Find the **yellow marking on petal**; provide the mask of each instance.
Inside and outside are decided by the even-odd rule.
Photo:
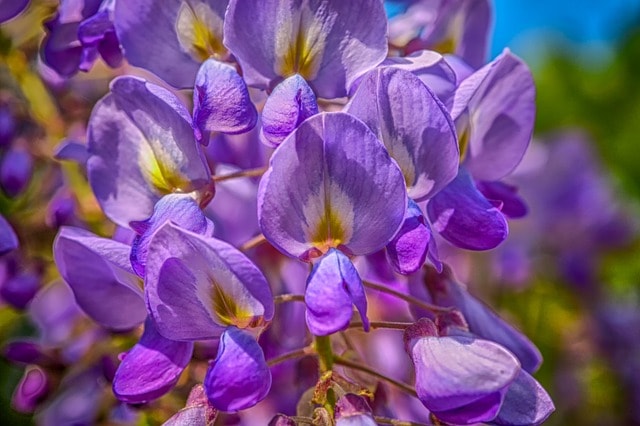
[[[323,253],[329,250],[329,248],[336,248],[345,242],[346,232],[341,218],[337,212],[333,210],[330,204],[326,202],[325,207],[325,211],[316,227],[311,239],[312,244]]]
[[[242,329],[256,327],[263,324],[263,317],[260,315],[255,315],[251,312],[250,307],[242,306],[234,299],[233,295],[227,293],[219,283],[211,278],[212,290],[212,296],[213,312],[218,323],[228,326],[232,325]]]
[[[465,157],[468,148],[470,136],[469,126],[465,126],[465,127],[458,139],[460,156],[460,163],[461,161],[461,164]]]
[[[161,195],[165,195],[176,192],[182,192],[187,193],[193,190],[191,182],[178,171],[174,163],[169,159],[167,155],[153,150],[152,143],[144,141],[140,153],[139,162],[142,173],[145,179],[153,189]],[[158,148],[159,152],[162,149]]]
[[[227,50],[222,42],[222,35],[223,21],[204,3],[197,3],[193,7],[187,2],[183,2],[180,7],[176,23],[176,31],[180,45],[186,51],[195,59],[199,61],[204,61],[211,57],[222,59],[227,55]]]
[[[456,40],[452,36],[448,36],[441,40],[433,46],[433,50],[438,52],[442,54],[451,54],[455,53],[455,50],[457,46]]]

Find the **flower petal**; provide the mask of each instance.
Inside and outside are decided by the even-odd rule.
[[[407,275],[415,272],[421,268],[426,259],[430,243],[433,237],[429,226],[422,212],[415,202],[410,199],[402,226],[396,235],[386,247],[387,259],[395,271],[401,274]]]
[[[321,113],[308,119],[278,147],[271,159],[269,169],[261,179],[258,196],[258,215],[261,228],[266,238],[280,250],[289,256],[307,259],[320,255],[333,246],[356,255],[366,254],[379,250],[389,242],[401,225],[407,201],[403,178],[395,162],[391,160],[383,146],[362,122],[345,113]]]
[[[196,77],[194,91],[194,100],[193,121],[196,137],[200,142],[206,145],[208,141],[206,134],[210,132],[219,132],[233,134],[243,133],[249,131],[256,125],[257,117],[257,112],[252,102],[246,85],[243,79],[233,67],[213,59],[208,59],[201,66]]]
[[[19,247],[19,242],[16,234],[12,227],[4,217],[3,215],[0,215],[0,255],[4,254],[15,249]]]
[[[180,228],[169,221],[157,231],[151,242],[147,259],[147,273],[145,281],[148,308],[156,323],[158,331],[167,338],[178,340],[204,340],[218,337],[227,326],[234,325],[242,328],[262,326],[273,318],[274,306],[271,291],[263,274],[254,264],[235,248],[219,240],[202,236]]]
[[[320,2],[302,2],[295,0],[231,0],[227,11],[224,32],[225,44],[236,57],[242,68],[248,84],[264,89],[271,88],[281,79],[298,73],[308,82],[318,96],[325,98],[334,98],[347,95],[347,89],[357,77],[375,66],[385,58],[387,51],[387,27],[383,4],[378,0],[355,0],[346,2],[341,0],[328,0]]]
[[[432,196],[449,183],[456,176],[459,160],[459,155],[454,127],[447,110],[435,96],[418,78],[408,71],[392,67],[374,70],[365,76],[347,108],[347,112],[363,120],[385,145],[390,154],[398,163],[403,173],[410,198],[422,201]]]
[[[507,392],[498,416],[488,424],[494,425],[509,426],[535,426],[544,422],[551,414],[556,409],[550,397],[543,387],[530,375],[525,371],[521,370],[520,373],[510,386]]]
[[[363,323],[364,330],[368,332],[369,326],[366,314],[367,302],[362,283],[357,271],[349,259],[337,249],[330,249],[314,266],[307,280],[307,286],[305,294],[305,302],[307,307],[306,318],[309,329],[314,335],[323,336],[345,329],[350,322],[353,312],[352,306],[355,305],[359,312]]]
[[[502,207],[501,212],[510,218],[519,218],[524,216],[527,214],[528,210],[527,206],[522,198],[517,193],[517,187],[502,182],[496,181],[489,182],[487,181],[481,181],[476,183],[478,189],[487,199],[502,202]]]
[[[203,160],[193,136],[190,117],[184,105],[169,91],[135,77],[120,77],[111,82],[111,92],[96,104],[90,119],[88,129],[88,149],[91,156],[87,163],[89,182],[106,215],[117,224],[126,227],[132,221],[145,219],[152,215],[154,205],[162,196],[172,192],[189,192],[210,187],[210,172]]]
[[[432,198],[427,205],[428,215],[434,229],[450,242],[459,247],[472,250],[486,250],[496,247],[508,236],[508,226],[504,215],[477,190],[471,177],[467,171],[461,167],[456,178],[446,187]]]
[[[3,23],[11,19],[16,16],[25,9],[29,2],[29,0],[0,0],[0,23]]]
[[[113,383],[113,392],[119,400],[134,404],[147,402],[158,398],[172,389],[178,380],[182,372],[191,359],[194,344],[190,342],[179,342],[166,339],[157,332],[152,321],[148,319],[145,324],[144,332],[139,342],[126,354],[115,375]]]
[[[218,355],[207,372],[204,383],[209,400],[214,407],[222,411],[231,412],[242,410],[253,406],[266,397],[271,387],[272,377],[261,348],[251,335],[235,327],[230,327],[221,335]]]
[[[299,74],[295,74],[277,85],[267,99],[262,112],[262,122],[261,137],[264,142],[273,147],[277,146],[307,118],[319,112],[315,95],[307,83]]]
[[[75,299],[84,312],[101,325],[114,330],[123,330],[130,329],[142,323],[147,316],[143,295],[139,285],[139,279],[133,274],[128,261],[129,246],[112,240],[98,237],[88,231],[78,228],[62,227],[54,242],[54,258],[61,275],[74,292]]]

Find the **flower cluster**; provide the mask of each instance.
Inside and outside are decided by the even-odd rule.
[[[508,50],[485,64],[491,13],[487,0],[383,2],[379,0],[111,0],[62,1],[55,16],[46,22],[47,34],[41,46],[41,60],[63,78],[90,69],[100,56],[112,68],[125,61],[145,76],[121,75],[110,81],[109,92],[95,104],[87,124],[86,143],[65,142],[56,155],[80,168],[103,214],[117,227],[111,237],[98,236],[82,223],[60,223],[52,253],[61,281],[44,288],[29,305],[34,318],[42,318],[40,341],[14,341],[10,358],[29,365],[16,395],[16,407],[30,412],[49,391],[52,368],[84,360],[84,368],[67,377],[41,415],[45,425],[95,421],[100,383],[109,382],[118,402],[109,414],[123,422],[132,421],[141,407],[154,407],[163,396],[192,388],[184,409],[163,418],[170,425],[208,424],[239,411],[244,424],[285,424],[368,425],[405,418],[442,424],[530,425],[543,423],[555,408],[548,394],[532,376],[543,360],[533,343],[469,292],[440,259],[438,249],[443,243],[474,251],[494,249],[508,237],[508,219],[525,216],[527,209],[515,188],[501,181],[519,165],[532,137],[536,93],[528,66]],[[13,251],[19,243],[9,224],[0,219],[1,252]],[[384,343],[376,335],[381,328],[399,329],[397,340]],[[379,355],[397,360],[389,373],[373,360]],[[46,308],[57,297],[61,313],[52,320]],[[82,398],[74,419],[62,407]],[[77,351],[60,351],[73,343]]]

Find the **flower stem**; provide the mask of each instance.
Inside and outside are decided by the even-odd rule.
[[[417,398],[417,394],[413,387],[407,384],[388,377],[383,375],[369,367],[338,356],[337,355],[334,359],[335,364],[339,365],[356,370],[366,373],[383,381],[387,382],[397,387],[407,393]]]
[[[380,424],[387,424],[395,426],[430,426],[430,424],[421,423],[409,421],[405,421],[396,419],[389,418],[377,416],[373,417],[377,423]]]
[[[274,296],[274,303],[277,304],[295,301],[296,302],[305,302],[304,295],[294,294],[282,294],[280,295]]]
[[[390,329],[405,330],[411,323],[398,322],[378,321],[370,321],[369,323],[371,328],[375,329],[379,329],[383,328],[386,329]],[[362,328],[363,324],[362,322],[353,322],[349,324],[349,329]]]
[[[264,174],[268,168],[266,167],[242,170],[224,175],[217,175],[212,178],[214,182],[219,182],[227,180],[236,178],[249,177],[256,177],[260,176]]]
[[[271,359],[267,361],[267,366],[272,367],[283,362],[313,354],[315,351],[312,346],[308,346],[303,348],[286,353]]]
[[[314,346],[319,358],[320,369],[321,373],[323,373],[332,370],[334,362],[335,356],[334,356],[331,344],[330,336],[316,336]]]
[[[256,247],[261,244],[267,241],[264,235],[262,234],[258,234],[258,235],[254,237],[242,244],[239,248],[242,251],[246,251]]]
[[[367,281],[363,280],[363,284],[365,287],[397,297],[407,302],[408,303],[429,311],[436,314],[450,312],[453,308],[439,306],[424,302],[419,299],[414,297],[389,288],[384,286]]]

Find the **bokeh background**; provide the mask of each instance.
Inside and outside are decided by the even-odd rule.
[[[511,236],[499,250],[479,254],[451,251],[446,257],[468,287],[520,328],[538,345],[546,360],[536,376],[552,396],[557,408],[547,425],[640,425],[640,159],[640,1],[634,0],[537,0],[495,0],[495,29],[492,39],[492,57],[508,47],[530,64],[536,82],[538,103],[535,142],[525,161],[512,178],[529,202],[530,215],[528,219],[511,221]],[[41,23],[55,8],[54,1],[33,1],[27,12],[0,27],[0,99],[8,93],[21,93],[19,100],[25,134],[30,135],[35,174],[23,195],[11,200],[0,193],[0,211],[30,234],[24,245],[44,263],[51,262],[49,248],[56,231],[45,225],[47,208],[40,200],[55,190],[55,173],[44,167],[62,137],[81,138],[87,112],[107,87],[109,74],[102,65],[66,84],[44,71],[46,85],[36,70],[38,44],[44,34]],[[31,418],[10,409],[12,393],[23,371],[0,357],[0,425],[31,424]],[[4,305],[0,309],[0,343],[14,336],[34,334],[34,326],[18,311]],[[100,216],[97,205],[88,197],[77,205],[83,218],[97,227]],[[71,165],[65,165],[68,177],[79,174]],[[74,188],[87,192],[78,178]],[[37,261],[29,267],[38,270]]]

